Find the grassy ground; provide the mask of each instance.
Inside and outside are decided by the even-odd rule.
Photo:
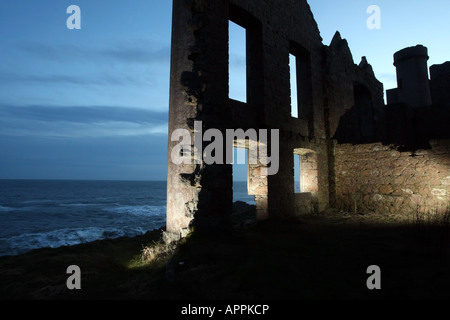
[[[54,249],[39,249],[20,256],[0,258],[0,299],[7,299],[249,299],[450,299],[450,252],[448,223],[438,223],[418,216],[402,220],[382,216],[351,214],[331,210],[319,215],[303,217],[299,220],[257,223],[249,219],[251,211],[233,216],[234,229],[228,234],[205,235],[193,233],[176,247],[167,247],[160,241],[161,231],[154,231],[138,237],[99,241],[88,244]],[[74,264],[81,268],[81,290],[68,290],[66,286],[66,268]],[[366,281],[369,276],[366,272],[369,265],[378,265],[381,269],[381,290],[367,290]]]

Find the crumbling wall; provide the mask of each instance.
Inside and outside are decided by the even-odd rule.
[[[431,142],[432,149],[403,152],[399,152],[396,147],[383,145],[379,143],[354,145],[350,144],[336,144],[335,149],[336,195],[336,205],[342,209],[361,212],[375,212],[383,214],[409,214],[419,212],[425,213],[432,212],[443,212],[449,209],[450,197],[450,140],[436,140]]]
[[[227,1],[183,0],[173,0],[172,30],[171,71],[169,111],[168,174],[167,189],[167,231],[180,236],[187,233],[195,216],[199,225],[207,221],[212,225],[220,225],[232,207],[232,173],[230,165],[206,165],[203,159],[195,159],[194,151],[202,154],[206,144],[202,144],[202,150],[195,150],[194,140],[198,133],[195,127],[195,121],[202,121],[201,131],[205,131],[209,128],[215,128],[225,133],[227,119],[231,119],[231,112],[228,106],[228,59],[227,55],[228,43],[228,20],[226,14],[216,14],[220,12],[228,12]],[[172,141],[172,133],[179,128],[191,132],[191,143],[186,143],[186,149],[192,151],[186,164],[173,163],[172,152],[181,141]]]
[[[329,46],[323,47],[326,53],[325,68],[325,97],[327,101],[327,119],[330,137],[336,139],[341,143],[364,143],[380,141],[385,134],[383,90],[383,84],[376,79],[373,70],[366,57],[362,57],[358,66],[354,62],[347,42],[337,31]]]
[[[249,194],[254,195],[257,205],[257,215],[259,219],[288,217],[295,214],[295,203],[293,169],[293,153],[295,148],[307,148],[316,152],[318,159],[318,189],[315,193],[316,207],[324,209],[328,204],[329,187],[328,147],[323,108],[324,98],[323,46],[319,31],[307,1],[280,0],[274,1],[234,0],[173,0],[173,14],[169,126],[168,188],[167,199],[167,232],[175,234],[184,234],[193,223],[209,226],[222,224],[232,208],[232,167],[228,164],[208,164],[202,161],[192,164],[176,165],[171,160],[171,153],[180,141],[171,141],[171,134],[178,129],[189,130],[193,138],[197,133],[194,125],[195,121],[202,121],[203,129],[215,128],[224,133],[228,129],[279,130],[280,141],[268,141],[267,146],[270,151],[272,143],[279,143],[279,172],[273,175],[263,176],[261,172],[264,166],[260,164],[249,165],[248,186]],[[228,23],[230,19],[247,30],[247,103],[228,99]],[[298,119],[291,118],[289,52],[301,52],[302,63],[307,65],[309,71],[303,79],[307,85],[308,98],[306,104],[307,111]],[[207,147],[209,143],[204,143],[203,148]]]
[[[268,151],[277,142],[279,149],[279,171],[272,175],[261,174],[267,165],[260,163],[248,165],[248,192],[255,197],[258,219],[291,217],[299,213],[320,212],[336,201],[335,163],[333,139],[337,138],[341,142],[373,142],[383,135],[383,85],[375,78],[372,68],[364,57],[359,65],[355,65],[347,42],[337,33],[329,47],[323,45],[319,30],[306,0],[173,0],[172,49],[171,62],[169,122],[167,208],[167,231],[176,238],[186,233],[194,222],[199,227],[223,226],[232,210],[232,166],[223,159],[222,164],[209,164],[194,155],[202,153],[211,142],[203,142],[199,151],[194,143],[186,142],[185,149],[192,151],[187,156],[190,162],[180,165],[171,161],[172,152],[177,150],[180,141],[172,141],[172,133],[178,129],[188,130],[193,141],[207,129],[217,129],[225,135],[227,129],[279,130],[279,139],[266,141]],[[228,44],[228,24],[230,20],[246,28],[247,78],[247,103],[231,100],[228,92],[229,69]],[[304,169],[302,178],[305,191],[299,195],[294,192],[294,152],[299,149],[311,150],[311,154],[303,155]],[[297,74],[299,97],[291,97],[289,54],[297,56]],[[291,116],[291,101],[298,98],[301,106],[298,119]],[[202,124],[201,129],[195,126],[200,120]],[[345,141],[349,138],[356,137],[356,141]]]

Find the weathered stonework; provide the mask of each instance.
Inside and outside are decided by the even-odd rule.
[[[294,149],[305,148],[314,151],[317,158],[317,188],[314,192],[314,206],[318,211],[329,205],[328,161],[329,147],[324,121],[324,46],[309,6],[306,1],[202,0],[173,0],[173,15],[169,136],[176,129],[188,129],[194,134],[192,124],[193,120],[202,120],[205,129],[216,128],[223,132],[227,129],[280,129],[280,169],[276,175],[265,176],[261,174],[261,165],[249,165],[248,193],[254,195],[257,205],[257,215],[259,219],[288,217],[295,214],[295,197],[294,193],[293,160]],[[193,221],[198,225],[220,224],[231,211],[232,199],[232,165],[208,165],[204,163],[192,165],[174,165],[170,159],[171,151],[178,142],[169,141],[168,187],[167,202],[167,232],[179,233],[189,228]],[[228,96],[228,25],[229,19],[247,29],[247,103],[231,100]],[[300,74],[304,84],[303,108],[299,119],[291,118],[289,53],[297,54],[300,63],[310,71]]]
[[[385,214],[407,214],[419,212],[436,212],[441,213],[449,210],[450,196],[450,140],[441,140],[432,142],[432,148],[427,150],[418,150],[414,152],[398,152],[395,146],[384,146],[378,143],[372,144],[354,145],[346,144],[336,145],[335,157],[337,205],[343,209],[360,211],[364,212],[369,211]]]
[[[372,68],[364,56],[357,66],[353,60],[347,41],[337,32],[329,45],[324,45],[312,13],[306,0],[173,0],[173,15],[169,121],[167,210],[167,238],[176,239],[186,234],[193,225],[199,230],[210,230],[216,227],[225,228],[232,209],[232,166],[228,164],[208,164],[202,160],[196,163],[179,165],[172,162],[171,155],[180,141],[171,141],[171,134],[178,129],[189,130],[193,139],[202,131],[212,128],[220,130],[224,136],[227,129],[279,130],[279,171],[274,175],[265,175],[262,162],[248,165],[248,192],[256,198],[257,219],[283,219],[306,213],[319,212],[330,206],[337,206],[391,213],[400,213],[419,208],[425,210],[432,208],[441,210],[448,204],[450,175],[448,135],[449,112],[443,107],[425,109],[400,102],[386,107],[383,98],[383,85],[376,79]],[[230,20],[245,28],[247,36],[247,103],[229,99],[228,24]],[[433,69],[435,77],[432,94],[446,105],[444,86],[438,80],[448,81],[447,65]],[[289,54],[296,55],[297,61],[298,97],[291,97]],[[296,194],[294,188],[294,153],[300,156],[300,177],[302,193]],[[291,99],[299,98],[299,118],[291,117]],[[195,128],[196,121],[202,121],[202,129]],[[430,139],[440,139],[431,148]],[[268,140],[268,151],[276,141]],[[194,161],[195,147],[190,158]],[[421,79],[422,83],[428,83],[428,79]]]

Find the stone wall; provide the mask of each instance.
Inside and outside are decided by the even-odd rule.
[[[371,67],[364,57],[359,65],[355,65],[347,42],[337,33],[330,46],[324,46],[314,17],[306,0],[173,0],[172,37],[169,118],[167,210],[167,232],[183,236],[193,226],[208,229],[226,224],[232,209],[232,166],[224,161],[213,164],[195,158],[195,146],[185,141],[182,149],[186,164],[178,165],[171,160],[172,151],[179,152],[179,141],[172,141],[172,132],[182,128],[194,138],[208,129],[217,129],[223,134],[229,129],[277,130],[280,139],[267,141],[268,151],[274,145],[279,147],[279,171],[273,175],[266,176],[261,173],[264,166],[260,163],[248,167],[248,192],[255,196],[258,219],[291,217],[298,212],[310,213],[325,210],[334,199],[334,161],[332,140],[336,133],[344,139],[357,136],[359,142],[373,142],[381,133],[375,120],[383,118],[378,114],[383,104],[383,86],[375,77]],[[230,20],[246,28],[247,103],[232,100],[229,96],[228,26]],[[304,168],[302,174],[304,194],[296,195],[294,191],[294,153],[300,149],[311,150],[311,157],[303,153]],[[297,56],[298,97],[291,97],[289,54]],[[298,99],[300,107],[298,119],[291,115],[291,99]],[[203,150],[196,150],[199,154],[211,144],[205,141],[202,145]],[[197,129],[194,124],[200,121],[203,127]],[[191,154],[185,154],[184,149],[191,150]]]
[[[313,212],[317,211],[315,198],[314,198],[312,193],[308,192],[303,192],[305,193],[301,193],[295,194],[295,212],[296,216],[300,216],[309,214]]]
[[[408,214],[418,212],[443,212],[449,209],[450,203],[450,140],[435,140],[430,143],[433,148],[425,150],[418,150],[414,152],[399,152],[395,147],[383,145],[379,143],[355,145],[347,144],[335,144],[336,202],[337,207],[351,211],[366,212],[370,211],[385,214]]]
[[[178,129],[189,130],[194,137],[197,132],[192,124],[196,121],[202,121],[204,131],[212,127],[224,133],[228,129],[279,130],[279,148],[279,170],[277,174],[266,176],[261,174],[263,165],[249,165],[248,186],[249,194],[256,196],[257,219],[280,218],[295,215],[295,202],[293,168],[294,149],[306,148],[316,152],[318,160],[318,189],[314,192],[320,209],[328,206],[328,184],[329,178],[327,141],[323,110],[324,94],[323,46],[319,31],[307,1],[279,0],[275,1],[235,0],[173,0],[173,14],[169,124],[167,216],[167,232],[181,234],[187,231],[193,223],[220,226],[232,209],[232,167],[228,164],[211,165],[204,162],[182,165],[172,163],[170,155],[180,142],[171,140],[171,133]],[[230,99],[228,89],[229,58],[228,53],[228,24],[230,20],[246,28],[247,78],[247,98],[245,103]],[[291,117],[289,53],[298,55],[300,65],[308,68],[300,82],[309,96],[303,103],[306,110],[298,120]],[[271,150],[272,141],[268,141],[268,149]]]
[[[361,57],[361,62],[356,66],[347,41],[337,32],[329,46],[323,47],[326,53],[325,66],[326,79],[325,86],[325,106],[326,116],[324,120],[330,137],[337,139],[341,143],[367,143],[379,141],[384,134],[384,124],[380,120],[384,118],[383,84],[376,79],[372,68],[365,57]]]

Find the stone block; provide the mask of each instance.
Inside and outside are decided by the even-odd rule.
[[[448,193],[449,192],[445,189],[434,188],[433,190],[432,188],[431,194],[434,196],[446,196]]]
[[[394,190],[392,186],[390,185],[382,185],[381,187],[380,185],[379,192],[381,194],[389,194],[393,193]]]

